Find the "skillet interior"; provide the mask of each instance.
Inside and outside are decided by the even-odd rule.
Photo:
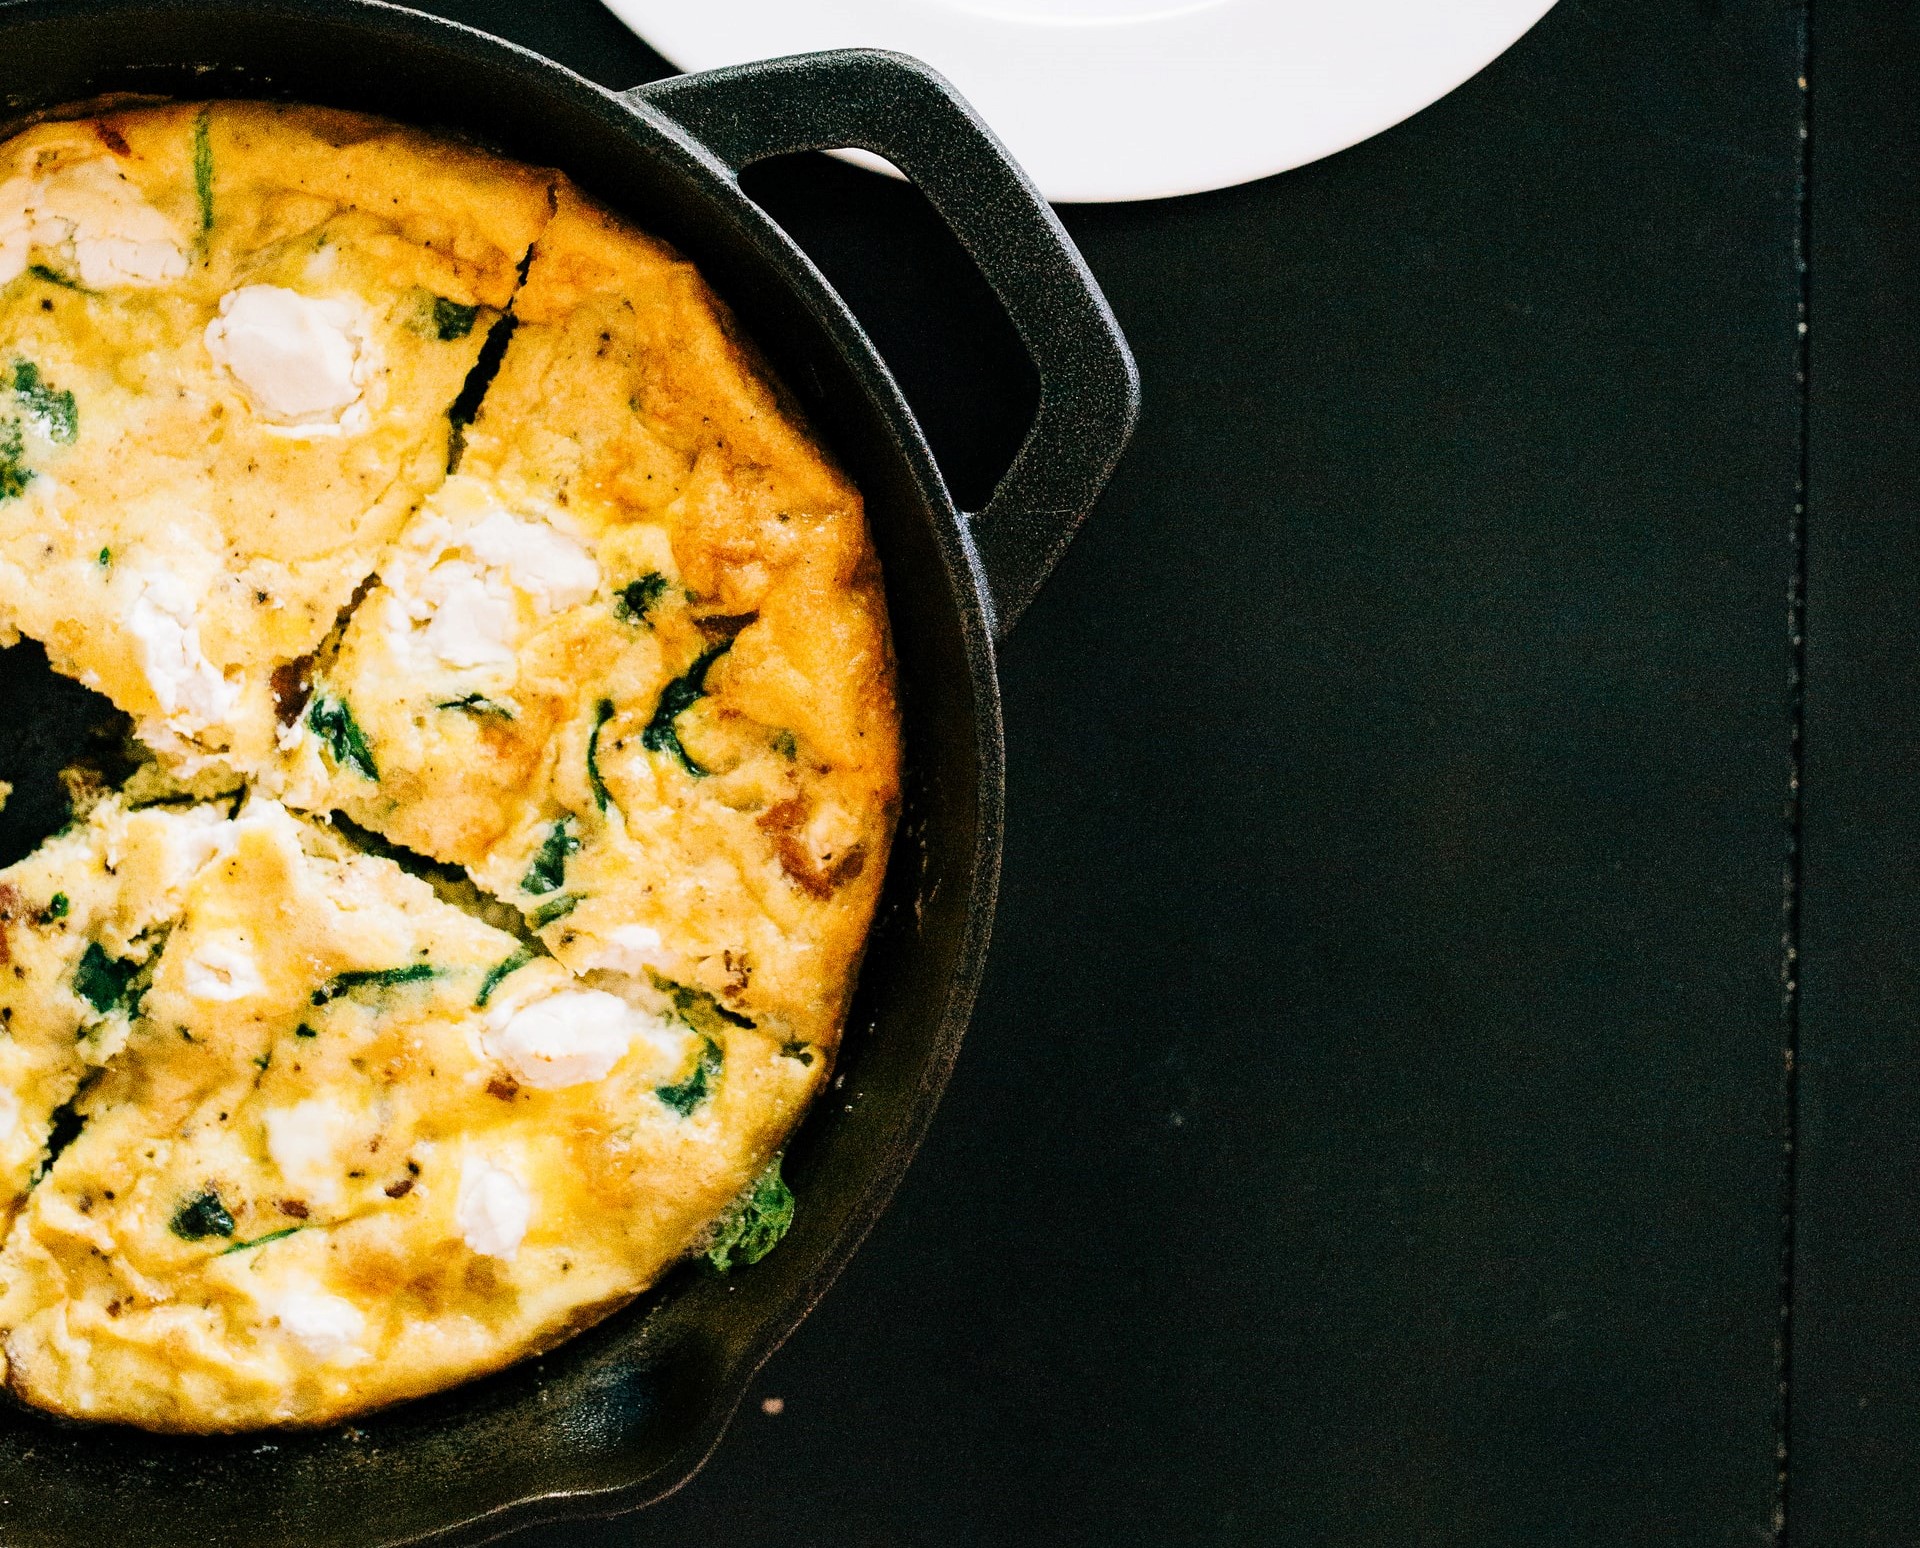
[[[461,28],[361,0],[138,0],[0,6],[0,97],[8,127],[41,110],[107,93],[281,97],[358,108],[472,138],[517,159],[561,166],[593,194],[688,252],[732,306],[862,487],[885,572],[899,663],[907,763],[905,810],[839,1065],[842,1079],[806,1121],[788,1153],[800,1216],[779,1252],[727,1280],[687,1267],[638,1304],[539,1361],[341,1429],[196,1441],[61,1424],[26,1412],[0,1412],[0,1541],[24,1544],[375,1545],[450,1531],[455,1539],[485,1537],[540,1516],[622,1509],[670,1491],[694,1471],[717,1441],[753,1370],[812,1306],[884,1206],[937,1101],[966,1021],[991,919],[1001,808],[1000,725],[990,646],[966,541],[916,426],[861,331],[802,256],[679,134],[547,61]],[[84,715],[50,713],[67,695],[28,647],[0,656],[0,690],[16,758],[47,771],[77,750]],[[30,842],[40,834],[0,830],[0,841]],[[31,821],[26,788],[12,820]]]

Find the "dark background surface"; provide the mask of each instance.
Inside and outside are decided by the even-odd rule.
[[[931,1138],[891,1212],[824,1306],[766,1369],[710,1467],[674,1499],[638,1517],[520,1533],[515,1545],[724,1542],[734,1545],[1732,1543],[1805,1543],[1920,1542],[1919,1222],[1920,1151],[1900,1139],[1920,1091],[1907,1007],[1917,998],[1920,739],[1906,727],[1916,673],[1920,334],[1909,232],[1920,228],[1912,8],[1891,0],[1816,0],[1812,211],[1803,204],[1803,12],[1778,0],[1566,0],[1512,52],[1443,103],[1363,147],[1278,179],[1186,200],[1065,212],[1139,353],[1148,414],[1116,484],[1004,654],[1011,789],[1002,913],[976,1025]],[[763,169],[749,184],[839,281],[895,364],[964,503],[978,500],[1017,439],[1033,388],[1003,325],[911,191],[817,159]],[[449,0],[438,8],[624,87],[665,69],[590,0]],[[1782,1001],[1794,858],[1796,506],[1809,471],[1804,1005]],[[1800,388],[1803,282],[1812,298],[1812,389]]]
[[[1920,690],[1920,421],[1920,314],[1915,237],[1920,230],[1920,122],[1910,85],[1920,64],[1920,33],[1912,7],[1883,0],[1820,0],[1815,19],[1809,484],[1806,751],[1799,1198],[1796,1214],[1791,1511],[1798,1539],[1823,1545],[1920,1543],[1920,1249],[1920,1149],[1911,1138],[1920,1089],[1920,1040],[1913,1008],[1920,997],[1920,726],[1912,710]]]

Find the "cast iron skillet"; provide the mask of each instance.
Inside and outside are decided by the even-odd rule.
[[[863,488],[885,572],[903,690],[908,777],[901,831],[836,1080],[788,1152],[799,1220],[778,1252],[724,1280],[702,1267],[683,1268],[647,1299],[547,1357],[485,1381],[329,1431],[186,1441],[0,1412],[0,1540],[12,1545],[127,1544],[323,1548],[484,1538],[534,1519],[630,1509],[684,1483],[714,1447],[753,1372],[820,1297],[884,1206],[925,1129],[958,1047],[980,972],[995,896],[1004,781],[993,645],[1026,605],[1110,474],[1137,415],[1137,376],[1113,318],[1060,224],[1000,146],[939,76],[911,59],[866,51],[822,54],[679,78],[616,95],[540,57],[462,27],[366,0],[29,0],[0,6],[0,119],[11,125],[39,110],[111,93],[279,97],[357,108],[474,138],[518,159],[562,167],[588,190],[689,253],[728,300]],[[891,160],[930,197],[998,293],[1038,367],[1041,403],[1029,438],[983,513],[957,513],[905,402],[862,329],[803,254],[738,188],[737,170],[768,155],[835,146],[865,147]],[[0,699],[17,718],[46,686],[0,656]]]

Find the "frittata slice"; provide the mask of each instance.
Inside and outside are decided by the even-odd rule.
[[[454,404],[549,212],[549,176],[386,123],[329,110],[250,103],[145,108],[35,127],[0,147],[0,635],[41,639],[56,667],[104,693],[135,718],[139,735],[183,774],[214,764],[250,776],[272,753],[279,703],[412,509],[445,476]]]
[[[480,861],[501,839],[528,791],[546,784],[554,734],[574,710],[583,687],[602,678],[624,643],[605,626],[607,595],[590,528],[548,502],[509,496],[493,483],[460,472],[437,490],[382,561],[380,578],[357,606],[335,651],[316,666],[297,734],[289,735],[278,786],[289,803],[309,810],[336,810],[406,847],[459,866]]]
[[[28,1196],[0,1255],[0,1325],[9,1387],[24,1400],[67,1415],[190,1432],[319,1423],[440,1388],[548,1346],[630,1298],[699,1242],[715,1217],[759,1174],[820,1077],[768,1038],[712,1015],[708,1004],[580,985],[560,965],[434,898],[426,884],[257,798],[238,817],[221,855],[195,878],[149,977],[127,1045],[76,1104],[83,1127]]]
[[[49,1140],[80,1085],[117,1054],[128,1038],[131,1014],[181,908],[188,884],[219,852],[232,830],[223,810],[208,806],[129,811],[115,798],[96,806],[87,821],[51,839],[35,853],[0,872],[0,1223],[9,1221],[48,1160]]]
[[[300,739],[291,741],[282,776],[291,804],[338,811],[412,849],[467,868],[486,889],[517,906],[567,966],[709,997],[739,1026],[763,1029],[809,1059],[831,1055],[877,895],[898,801],[899,746],[882,588],[858,492],[818,449],[734,335],[726,314],[690,264],[562,187],[515,304],[516,329],[466,442],[459,474],[409,530],[318,675]]]

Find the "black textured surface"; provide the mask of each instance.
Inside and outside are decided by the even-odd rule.
[[[1003,1544],[1573,1545],[1766,1543],[1774,1512],[1784,1046],[1777,975],[1789,725],[1787,607],[1799,434],[1795,368],[1798,10],[1776,0],[1564,0],[1541,27],[1466,89],[1381,139],[1302,172],[1215,196],[1067,215],[1140,355],[1149,412],[1120,478],[1005,651],[1011,801],[1001,922],[976,1023],[929,1142],[866,1250],[763,1376],[709,1467],[676,1497],[636,1517],[522,1532],[517,1548],[720,1541],[742,1548]],[[1791,1541],[1915,1542],[1912,1154],[1898,1136],[1920,1082],[1904,1025],[1915,832],[1899,675],[1915,657],[1904,591],[1914,336],[1901,225],[1910,211],[1912,24],[1891,0],[1820,0],[1817,155],[1851,158],[1816,202],[1817,253],[1854,279],[1817,295],[1803,1117]],[[851,168],[770,165],[753,184],[853,296],[900,371],[957,488],[987,484],[1026,393],[977,286],[943,287],[923,200]],[[444,6],[621,87],[661,69],[589,0]]]
[[[1372,143],[1304,171],[1216,196],[1066,215],[1140,355],[1148,414],[1117,482],[1004,652],[1011,803],[1003,909],[981,1006],[945,1106],[894,1208],[834,1292],[768,1368],[712,1464],[678,1496],[636,1518],[525,1534],[516,1544],[1323,1544],[1756,1544],[1773,1530],[1784,1113],[1779,966],[1789,715],[1786,617],[1799,428],[1795,377],[1798,12],[1786,4],[1563,3],[1532,36],[1457,95]],[[922,370],[986,323],[971,292],[929,316],[900,301],[925,210],[909,191],[840,167],[767,168],[760,188],[860,301],[885,350]],[[915,394],[935,444],[984,460],[973,425],[1022,386],[965,349],[974,396]]]
[[[1812,108],[1811,335],[1804,904],[1801,959],[1800,1112],[1790,1498],[1791,1542],[1809,1548],[1920,1544],[1920,1171],[1914,1116],[1920,1103],[1920,549],[1920,280],[1915,267],[1915,234],[1920,231],[1920,128],[1910,87],[1920,63],[1920,28],[1911,7],[1880,0],[1822,0],[1815,12]]]

